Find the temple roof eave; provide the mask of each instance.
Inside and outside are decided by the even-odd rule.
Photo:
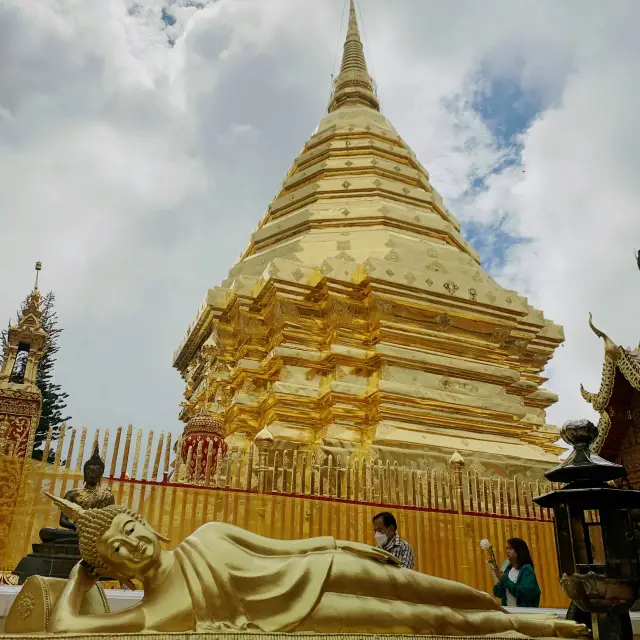
[[[620,372],[622,378],[636,391],[640,391],[640,353],[636,350],[625,349],[617,345],[604,333],[595,327],[589,313],[589,324],[594,333],[604,341],[604,359],[599,390],[595,393],[588,392],[581,383],[580,388],[581,395],[600,415],[598,426],[599,435],[592,445],[594,451],[599,452],[607,439],[611,426],[610,403],[613,396],[618,372]]]

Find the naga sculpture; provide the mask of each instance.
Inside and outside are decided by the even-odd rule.
[[[385,551],[363,544],[326,537],[289,541],[269,539],[223,523],[206,523],[172,550],[162,550],[160,542],[168,542],[139,516],[119,505],[87,510],[66,500],[47,494],[76,525],[83,562],[75,566],[49,617],[49,633],[120,633],[124,632],[237,631],[455,635],[526,635],[532,637],[579,637],[587,634],[586,626],[542,615],[512,615],[503,610],[490,595],[461,584],[399,567],[396,559]],[[80,615],[80,606],[86,592],[93,587],[100,571],[124,581],[139,580],[144,584],[143,600],[129,609],[102,615]]]

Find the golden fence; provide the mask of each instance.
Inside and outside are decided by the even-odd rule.
[[[416,469],[354,453],[342,455],[285,450],[270,451],[258,445],[244,450],[231,448],[215,467],[211,464],[212,448],[208,450],[208,460],[203,460],[202,446],[195,451],[190,447],[186,460],[175,459],[171,433],[145,433],[140,429],[118,427],[112,442],[109,428],[102,435],[98,429],[91,435],[89,447],[87,429],[83,427],[77,439],[77,431],[62,424],[58,440],[53,444],[51,431],[45,442],[42,468],[54,473],[81,473],[83,463],[99,444],[105,464],[107,478],[114,479],[192,485],[344,500],[366,503],[416,507],[461,513],[489,514],[545,521],[551,521],[550,512],[537,506],[532,498],[558,487],[551,483],[529,482],[517,478],[483,477],[472,471],[465,471],[462,457],[452,458],[447,469]],[[195,466],[197,477],[187,477],[186,470]],[[178,437],[175,448],[179,453],[182,439]],[[53,454],[53,464],[45,463]]]
[[[176,545],[202,524],[212,521],[228,522],[269,537],[291,539],[330,535],[337,538],[372,543],[371,519],[375,513],[391,510],[397,518],[401,535],[414,547],[417,570],[466,583],[488,592],[493,587],[485,552],[479,548],[479,540],[489,538],[499,555],[509,537],[521,537],[530,544],[543,594],[541,606],[566,607],[568,603],[559,586],[553,526],[549,512],[534,505],[532,498],[553,488],[550,484],[524,482],[517,478],[486,478],[464,469],[464,460],[454,454],[447,469],[415,469],[363,456],[276,450],[259,442],[245,450],[230,449],[214,469],[208,463],[200,477],[185,479],[190,460],[183,461],[173,453],[182,447],[170,434],[118,428],[112,442],[110,431],[88,433],[87,428],[77,431],[63,424],[57,442],[47,437],[42,461],[26,460],[19,487],[7,484],[7,478],[17,479],[11,469],[23,465],[3,455],[0,483],[0,522],[9,504],[9,493],[15,496],[11,531],[0,543],[0,569],[12,569],[30,550],[42,527],[56,527],[60,515],[43,491],[61,495],[82,484],[82,467],[98,443],[106,466],[105,479],[117,502],[139,513]],[[196,470],[204,466],[196,459]]]
[[[107,480],[118,502],[139,513],[175,546],[205,522],[220,521],[236,525],[268,537],[292,539],[326,535],[367,543],[373,543],[371,519],[377,512],[392,508],[399,525],[399,532],[414,548],[417,570],[459,581],[490,592],[493,585],[485,553],[479,546],[480,539],[489,538],[499,556],[509,537],[521,537],[529,542],[543,594],[541,606],[566,607],[568,603],[559,586],[553,527],[552,522],[497,515],[463,514],[423,507],[374,504],[320,496],[254,492],[232,487],[209,487],[112,479]],[[59,512],[43,494],[44,490],[60,495],[81,483],[79,475],[28,461],[23,486],[7,555],[13,567],[29,550],[29,544],[38,541],[38,531],[45,526],[57,526]]]

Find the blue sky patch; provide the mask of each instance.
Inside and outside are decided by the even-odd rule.
[[[509,75],[492,77],[481,68],[480,73],[481,78],[480,89],[476,93],[472,102],[472,106],[489,130],[500,147],[508,147],[516,142],[518,136],[527,130],[538,115],[543,111],[546,106],[543,102],[542,93],[535,91],[525,91],[521,84],[519,70]]]
[[[488,224],[470,220],[461,223],[463,235],[481,255],[483,268],[493,274],[504,267],[509,251],[516,246],[529,243],[531,239],[513,235],[506,230],[508,223],[508,215],[504,214]]]
[[[171,26],[176,23],[176,18],[168,12],[166,8],[162,8],[161,17],[161,18],[166,25]]]
[[[472,199],[486,188],[486,181],[489,176],[498,174],[510,167],[520,165],[522,150],[521,134],[527,131],[537,117],[548,106],[543,99],[541,92],[524,90],[521,84],[521,68],[516,67],[511,73],[491,76],[487,65],[481,65],[473,84],[477,87],[471,105],[493,137],[495,145],[502,153],[499,161],[486,174],[475,177],[463,197]],[[462,231],[464,236],[481,255],[483,268],[493,274],[504,266],[510,250],[519,245],[531,242],[528,238],[514,235],[507,230],[509,225],[509,212],[497,212],[491,222],[483,222],[468,220],[462,222]]]

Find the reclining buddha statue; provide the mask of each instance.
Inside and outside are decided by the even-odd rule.
[[[119,505],[87,510],[66,500],[47,494],[76,525],[83,562],[75,566],[50,615],[47,630],[52,633],[95,633],[204,631],[211,632],[235,631],[455,635],[498,635],[575,638],[587,635],[586,626],[544,615],[511,615],[500,607],[491,596],[465,585],[402,568],[394,556],[368,545],[326,537],[287,541],[266,538],[231,525],[214,522],[203,525],[171,550],[162,550],[160,542],[168,542],[138,515]],[[80,615],[80,606],[86,592],[91,589],[102,571],[125,583],[137,578],[145,587],[141,601],[129,609],[98,615]]]

